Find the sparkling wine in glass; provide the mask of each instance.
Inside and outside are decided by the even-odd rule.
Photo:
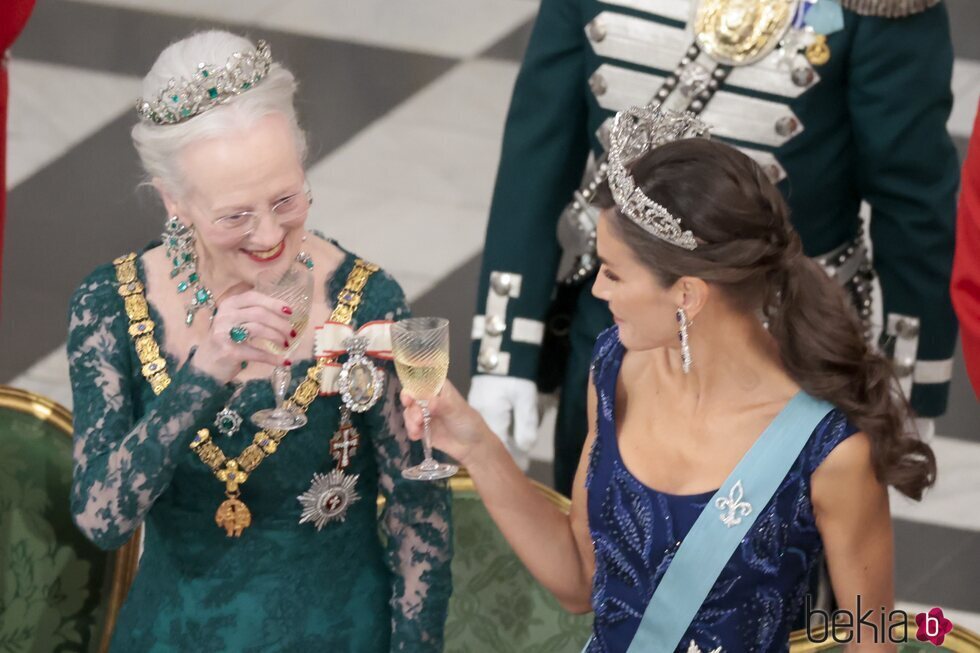
[[[263,339],[255,342],[281,358],[289,358],[300,341],[300,336],[308,324],[313,294],[313,273],[302,262],[294,261],[284,270],[268,270],[259,274],[255,286],[256,291],[281,301],[292,310],[289,320],[297,335],[285,346]],[[290,369],[282,364],[275,366],[271,379],[276,400],[276,408],[260,410],[252,415],[252,422],[263,429],[293,430],[306,425],[307,419],[302,410],[286,402],[285,397],[290,379]]]
[[[431,419],[427,402],[439,393],[447,377],[449,362],[449,321],[442,318],[421,317],[398,321],[391,326],[392,349],[397,374],[405,390],[418,402],[423,414],[423,444],[425,456],[422,464],[401,471],[404,477],[413,480],[436,480],[453,476],[459,470],[456,465],[438,462],[433,458],[430,431]]]

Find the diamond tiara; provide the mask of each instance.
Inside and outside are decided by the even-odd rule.
[[[250,89],[260,82],[268,73],[272,64],[271,51],[267,43],[260,39],[255,50],[233,53],[224,66],[200,63],[191,78],[170,79],[166,87],[154,98],[139,98],[136,107],[139,118],[145,122],[161,125],[172,125],[186,121]]]
[[[673,216],[667,209],[644,194],[628,171],[627,166],[648,152],[666,143],[687,138],[708,138],[708,126],[692,113],[677,113],[662,109],[656,103],[642,107],[630,107],[616,114],[609,136],[608,181],[613,197],[621,212],[647,232],[671,244],[689,250],[696,250],[697,242],[692,232],[683,230],[680,219]]]

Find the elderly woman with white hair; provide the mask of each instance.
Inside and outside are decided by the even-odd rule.
[[[389,363],[374,361],[347,339],[348,361],[375,366],[368,394],[322,392],[324,371],[336,369],[345,356],[314,357],[314,329],[303,329],[290,301],[264,291],[261,279],[293,268],[312,277],[307,304],[309,324],[337,323],[355,333],[361,326],[403,317],[408,313],[401,287],[382,270],[304,228],[312,199],[304,174],[305,139],[292,104],[297,84],[289,71],[273,61],[267,44],[212,30],[166,47],[144,80],[133,139],[149,179],[167,209],[163,241],[95,269],[72,297],[68,348],[75,408],[75,470],[71,504],[78,528],[106,550],[120,547],[143,524],[144,546],[139,572],[118,620],[112,650],[440,651],[450,590],[451,527],[448,491],[444,484],[403,480],[400,470],[410,464],[410,445],[397,404],[399,385]],[[299,419],[295,424],[260,428],[249,419],[257,409],[271,408],[277,401]],[[387,501],[379,519],[375,499],[381,493]]]

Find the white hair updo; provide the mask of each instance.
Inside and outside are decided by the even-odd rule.
[[[194,142],[250,127],[269,114],[281,114],[286,118],[294,136],[296,149],[302,162],[305,158],[307,149],[306,136],[299,125],[293,102],[298,83],[292,73],[277,63],[273,63],[265,77],[248,90],[181,123],[161,125],[141,120],[132,128],[131,136],[149,180],[159,179],[169,192],[181,195],[186,188],[178,160],[179,153],[186,146]],[[234,53],[255,50],[257,46],[248,39],[225,31],[213,30],[196,33],[165,48],[142,81],[141,98],[158,98],[171,79],[191,78],[196,72],[200,63],[222,67]]]

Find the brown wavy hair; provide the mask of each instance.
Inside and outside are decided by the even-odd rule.
[[[872,442],[872,462],[879,482],[893,486],[911,498],[920,499],[924,490],[935,482],[936,464],[932,448],[908,432],[910,411],[906,400],[899,394],[891,363],[864,340],[862,324],[843,290],[819,265],[804,254],[800,239],[790,222],[788,205],[755,161],[732,147],[704,139],[684,139],[656,148],[632,164],[631,173],[644,193],[681,219],[684,229],[692,231],[700,244],[693,252],[674,246],[648,234],[616,209],[612,227],[666,289],[683,276],[697,277],[719,288],[738,310],[762,313],[777,344],[783,365],[803,390],[838,407]],[[596,193],[595,204],[602,209],[616,207],[606,184]]]

